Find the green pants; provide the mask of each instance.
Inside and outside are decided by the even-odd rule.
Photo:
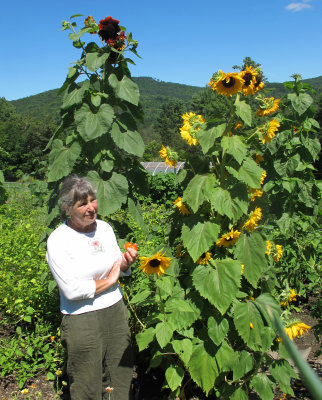
[[[71,400],[96,400],[109,399],[106,389],[108,386],[114,389],[110,396],[110,400],[131,400],[131,393],[130,389],[133,372],[133,358],[129,335],[127,309],[122,300],[112,306],[104,309],[77,315],[64,315],[61,324],[61,335],[62,343],[66,347],[68,356],[67,367],[67,372],[69,379]]]

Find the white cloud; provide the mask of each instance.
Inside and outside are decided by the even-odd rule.
[[[303,0],[303,2],[301,2],[291,3],[284,8],[287,10],[293,12],[298,12],[304,10],[302,9],[307,9],[313,7],[309,4],[305,4],[311,1],[309,0]]]

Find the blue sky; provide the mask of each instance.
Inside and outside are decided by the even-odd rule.
[[[126,27],[139,42],[138,52],[143,59],[135,58],[136,66],[131,67],[132,76],[148,76],[164,81],[205,87],[213,73],[221,69],[225,72],[231,72],[233,64],[241,65],[244,57],[249,56],[262,65],[263,71],[270,82],[284,82],[294,73],[300,73],[304,79],[322,76],[322,30],[321,26],[322,12],[321,0],[302,0],[293,2],[288,0],[249,0],[245,1],[189,0],[123,0],[119,1],[67,0],[48,1],[44,0],[16,0],[4,2],[1,8],[0,40],[2,53],[0,65],[0,97],[12,100],[60,87],[64,81],[68,68],[80,55],[79,51],[74,49],[66,31],[60,31],[62,21],[74,14],[92,15],[97,22],[107,16],[120,20],[120,24]],[[81,27],[84,17],[76,20]]]

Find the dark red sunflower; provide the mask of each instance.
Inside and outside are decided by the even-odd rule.
[[[114,45],[120,31],[121,30],[119,24],[120,21],[114,19],[110,16],[106,17],[106,18],[99,21],[99,31],[98,33],[102,40],[106,42],[108,44],[113,46]]]

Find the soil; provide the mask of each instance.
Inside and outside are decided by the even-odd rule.
[[[24,387],[28,389],[28,393],[24,394],[19,389],[14,376],[7,376],[5,377],[0,377],[0,400],[69,400],[68,387],[61,386],[55,389],[53,383],[47,380],[45,376],[37,376]],[[163,382],[163,377],[158,370],[153,370],[147,375],[142,368],[136,366],[134,370],[133,379],[133,400],[166,400],[169,398],[161,390]],[[320,354],[321,346],[314,335],[313,330],[311,330],[300,338],[294,339],[294,342],[304,357],[317,374],[322,378],[322,355]],[[277,388],[274,396],[274,400],[285,399],[295,399],[308,400],[313,399],[307,391],[300,380],[293,380],[292,386],[296,397],[288,396],[284,397],[283,393]],[[294,313],[294,317],[298,317],[303,322],[312,327],[317,323],[307,310],[300,313]],[[207,400],[199,393],[187,400]],[[250,395],[249,399],[255,400],[259,399],[255,393]],[[67,381],[67,377],[62,377],[61,381]]]

